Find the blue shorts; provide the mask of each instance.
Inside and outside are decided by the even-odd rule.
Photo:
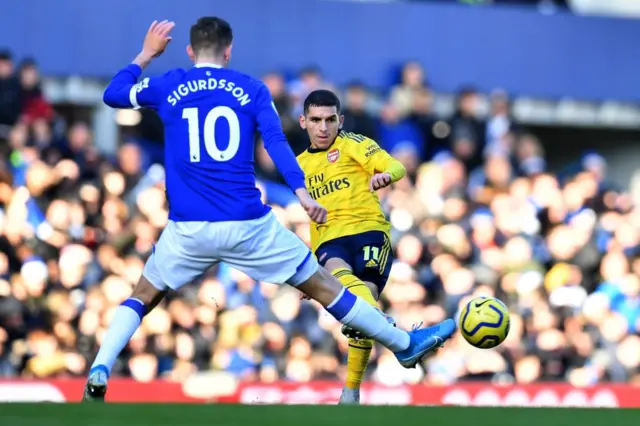
[[[383,231],[369,231],[364,233],[342,237],[324,243],[319,246],[315,253],[321,265],[325,265],[327,260],[334,258],[340,258],[350,265],[355,276],[364,281],[373,282],[381,293],[387,282],[393,261],[393,252],[389,238]]]

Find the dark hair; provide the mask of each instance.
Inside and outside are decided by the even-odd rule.
[[[332,91],[328,90],[315,90],[308,95],[304,102],[304,114],[308,113],[310,107],[314,106],[319,107],[331,107],[335,106],[339,114],[340,112],[340,101],[336,95]]]
[[[196,53],[206,49],[213,50],[215,54],[218,54],[231,45],[233,38],[232,30],[230,24],[226,21],[217,17],[202,17],[190,28],[190,43],[192,48]]]
[[[346,85],[347,89],[352,89],[365,90],[367,89],[366,85],[363,81],[359,80],[355,79],[357,80],[352,80]]]
[[[3,61],[12,61],[13,59],[13,57],[12,52],[6,49],[0,49],[0,60]]]
[[[300,71],[299,75],[301,76],[316,75],[320,75],[321,73],[320,69],[316,66],[307,66]]]

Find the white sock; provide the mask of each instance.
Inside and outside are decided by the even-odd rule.
[[[117,358],[131,338],[139,326],[146,310],[144,303],[137,299],[130,298],[117,308],[111,324],[110,324],[95,360],[90,371],[99,366],[104,366],[109,375]]]
[[[393,352],[399,352],[408,348],[410,344],[410,337],[407,332],[396,327],[389,323],[385,317],[376,309],[362,299],[343,289],[333,302],[327,307],[327,311],[336,317],[340,322],[353,328],[382,344]]]

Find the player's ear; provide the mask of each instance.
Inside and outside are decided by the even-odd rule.
[[[224,59],[227,64],[230,61],[232,49],[232,47],[234,46],[230,45],[225,49],[224,54]]]
[[[306,130],[306,123],[305,116],[302,114],[300,114],[299,119],[299,123],[301,128]]]
[[[345,119],[344,115],[340,115],[339,118],[339,124],[338,129],[341,130],[342,130],[344,122],[344,117]]]
[[[187,54],[191,61],[195,61],[195,54],[191,45],[187,45],[186,50]]]

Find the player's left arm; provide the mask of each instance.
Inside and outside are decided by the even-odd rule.
[[[102,100],[109,106],[115,108],[128,108],[153,107],[159,105],[161,92],[159,79],[146,78],[138,83],[138,79],[143,71],[153,59],[161,55],[171,40],[169,34],[175,24],[168,21],[159,22],[153,21],[146,35],[141,53],[135,58],[133,62],[118,72],[113,78],[105,90]]]
[[[353,158],[368,172],[372,175],[370,186],[371,191],[380,189],[400,180],[406,175],[406,169],[402,164],[383,149],[373,140],[365,137],[362,142],[352,141],[350,151]]]
[[[277,169],[281,174],[292,191],[305,188],[304,173],[300,167],[283,131],[280,118],[274,104],[268,89],[263,83],[258,84],[255,107],[256,109],[256,121],[264,142],[264,147],[273,161]]]
[[[139,78],[143,68],[135,64],[131,64],[118,72],[113,78],[105,90],[103,96],[103,100],[105,104],[113,108],[129,109],[130,108],[137,109],[143,107],[155,107],[160,103],[161,93],[161,77],[147,77],[138,83]]]
[[[264,142],[264,147],[273,161],[277,169],[283,177],[290,188],[297,196],[302,206],[312,220],[318,223],[325,223],[327,215],[327,211],[311,197],[306,188],[304,173],[299,165],[282,129],[281,121],[272,98],[268,89],[262,82],[257,85],[255,109],[256,121]]]

